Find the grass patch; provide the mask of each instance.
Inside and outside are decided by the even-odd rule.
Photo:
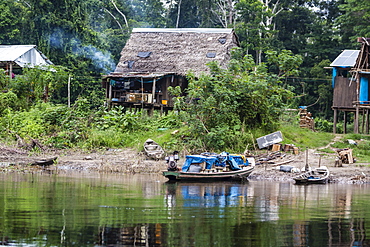
[[[322,148],[317,150],[324,153],[330,153],[328,154],[337,153],[335,151],[329,148]]]
[[[370,161],[370,136],[366,135],[356,134],[347,134],[342,136],[344,137],[339,141],[331,145],[333,148],[340,149],[352,149],[352,153],[355,158],[357,162],[365,163],[369,163]],[[356,142],[356,144],[350,144],[349,140],[352,140]]]
[[[284,141],[283,139],[283,144],[293,144],[298,147],[303,148],[317,148],[326,146],[331,142],[334,137],[333,133],[321,132],[315,132],[311,130],[300,127],[296,125],[282,124],[280,129],[283,135]]]

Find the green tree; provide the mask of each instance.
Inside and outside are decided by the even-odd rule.
[[[344,13],[337,18],[337,23],[341,30],[344,41],[349,41],[349,43],[354,43],[357,37],[370,37],[370,28],[369,24],[370,14],[370,2],[366,0],[345,0],[338,8]]]
[[[240,0],[236,7],[240,16],[240,21],[236,26],[238,34],[241,36],[241,43],[247,54],[252,54],[255,58],[257,63],[262,63],[263,59],[263,54],[266,50],[273,49],[273,41],[276,34],[275,23],[275,19],[282,10],[279,1],[246,0]]]
[[[240,60],[232,60],[228,69],[222,69],[215,63],[209,64],[211,71],[211,75],[203,75],[197,78],[189,74],[189,85],[186,98],[179,98],[180,102],[177,106],[180,110],[184,121],[188,123],[191,138],[197,140],[196,146],[199,144],[198,148],[209,150],[221,150],[232,147],[235,150],[243,151],[248,134],[251,129],[259,129],[269,131],[274,130],[278,125],[278,116],[282,109],[290,102],[289,99],[292,95],[290,91],[282,88],[281,83],[277,77],[267,73],[267,68],[263,65],[256,65],[250,55]]]
[[[11,82],[8,88],[16,94],[21,101],[27,102],[24,106],[24,108],[28,108],[32,103],[42,100],[47,103],[52,96],[54,91],[60,88],[67,83],[68,79],[68,74],[64,68],[60,66],[51,66],[47,68],[24,68],[23,74],[15,77]]]
[[[299,73],[298,69],[301,64],[302,64],[303,60],[302,61],[302,56],[298,55],[294,55],[290,50],[283,50],[281,51],[268,51],[266,52],[267,60],[268,63],[275,67],[275,70],[277,70],[277,76],[281,78],[286,78],[290,76],[297,76]]]
[[[24,15],[27,13],[27,8],[20,1],[6,0],[0,0],[0,34],[1,32],[0,39],[0,44],[12,44],[18,41],[19,38],[22,34],[23,28],[27,20]]]

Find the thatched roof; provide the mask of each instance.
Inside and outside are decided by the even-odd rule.
[[[206,64],[211,61],[218,61],[221,66],[225,67],[230,58],[230,53],[232,48],[238,46],[238,41],[233,29],[200,28],[190,29],[179,28],[181,29],[138,28],[133,30],[130,38],[122,51],[120,60],[116,68],[115,73],[172,73],[182,75],[186,75],[189,70],[192,70],[197,76],[202,72],[210,71]]]

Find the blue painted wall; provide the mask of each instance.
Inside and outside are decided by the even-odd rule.
[[[368,78],[361,77],[360,80],[360,88],[359,97],[359,101],[369,101],[369,89]],[[364,102],[367,103],[369,102]],[[365,103],[360,103],[363,104]]]
[[[332,70],[332,86],[334,89],[335,83],[335,78],[337,74],[337,70],[339,70],[335,67],[333,67]]]

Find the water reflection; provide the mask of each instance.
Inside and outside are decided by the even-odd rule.
[[[204,183],[167,183],[159,176],[134,175],[130,176],[93,174],[77,176],[50,176],[10,174],[0,175],[0,241],[5,244],[20,246],[190,246],[370,246],[367,236],[370,230],[370,186],[329,184],[323,185],[297,186],[291,183],[263,182],[252,181],[244,183],[226,182]]]
[[[222,208],[227,207],[231,207],[244,205],[246,203],[245,199],[247,196],[247,187],[242,184],[222,182],[216,182],[212,183],[165,183],[167,193],[166,194],[166,203],[168,207],[172,207],[176,205],[176,194],[180,194],[179,195],[183,201],[182,207],[204,207],[208,208],[213,207],[218,207]]]
[[[100,227],[99,232],[97,244],[104,246],[148,246],[163,246],[161,235],[161,224],[134,224],[132,225],[128,225],[124,227],[119,228],[107,227]]]
[[[256,233],[257,229],[266,229],[272,239],[262,239],[237,235],[232,238],[246,241],[253,246],[258,242],[273,246],[369,246],[369,242],[366,238],[366,224],[369,220],[364,218],[364,211],[358,208],[353,202],[354,198],[368,198],[369,190],[367,186],[340,185],[328,185],[296,186],[291,183],[251,182],[245,184],[231,183],[184,183],[166,184],[166,206],[170,212],[175,211],[178,207],[194,209],[203,208],[210,210],[215,207],[218,214],[212,213],[210,217],[227,218],[237,216],[241,220],[236,222],[234,227],[241,228],[248,232]],[[231,208],[237,207],[238,211],[230,215]],[[204,213],[203,217],[207,218],[210,214]],[[175,214],[171,214],[169,218],[173,218]],[[273,243],[269,241],[276,241],[280,244]]]

